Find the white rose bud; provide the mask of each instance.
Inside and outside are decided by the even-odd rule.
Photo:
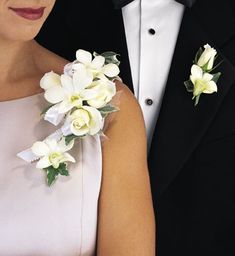
[[[73,134],[77,136],[84,136],[88,134],[90,135],[94,135],[98,133],[102,128],[103,124],[102,116],[98,110],[92,107],[87,106],[83,106],[83,107],[76,110],[69,116],[62,128],[63,135],[66,136],[70,134]]]
[[[214,62],[215,57],[217,53],[217,51],[208,44],[204,46],[205,49],[199,59],[197,65],[201,67],[204,67],[206,64],[206,70],[211,70],[213,68]]]

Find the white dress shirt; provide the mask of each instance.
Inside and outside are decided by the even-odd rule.
[[[121,9],[122,11],[124,22],[131,68],[135,95],[140,103],[144,115],[145,123],[147,129],[148,145],[150,145],[153,133],[156,123],[161,105],[161,103],[165,88],[178,35],[184,11],[184,6],[173,0],[136,0]]]

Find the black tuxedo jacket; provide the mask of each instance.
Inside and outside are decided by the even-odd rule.
[[[178,38],[164,97],[153,140],[149,157],[149,167],[157,224],[157,244],[158,256],[170,256],[174,255],[187,256],[235,256],[235,250],[235,0],[198,0],[192,8],[186,8]],[[121,69],[124,82],[132,88],[132,83],[122,16],[120,10],[114,10],[111,0],[93,1],[63,1],[58,1],[57,6],[40,35],[38,40],[52,50],[69,59],[73,60],[76,49],[82,48],[99,52],[112,50],[121,54],[122,65]],[[198,106],[194,107],[191,94],[187,92],[183,82],[189,78],[192,62],[198,49],[207,43],[216,48],[219,55],[218,61],[224,61],[217,69],[222,75],[218,83],[218,92],[210,95],[202,95]]]

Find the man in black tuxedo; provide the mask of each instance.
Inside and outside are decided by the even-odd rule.
[[[181,0],[186,6],[173,57],[166,87],[149,155],[149,167],[157,224],[157,244],[158,256],[178,255],[183,256],[235,256],[235,250],[235,87],[235,5],[234,0],[198,0],[194,1],[186,0]],[[123,81],[133,90],[124,26],[120,9],[115,9],[111,0],[93,1],[59,1],[55,11],[42,31],[38,40],[52,50],[69,59],[74,59],[74,53],[78,47],[101,52],[110,49],[121,54]],[[197,107],[192,102],[192,95],[187,92],[184,86],[184,81],[188,80],[193,60],[198,49],[207,43],[216,48],[218,55],[217,62],[222,61],[221,65],[217,68],[222,74],[217,84],[219,92],[208,95],[203,94]]]

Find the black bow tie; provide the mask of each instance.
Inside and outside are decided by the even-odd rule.
[[[133,1],[135,0],[112,0],[116,9],[119,9],[123,7]],[[186,6],[186,7],[190,7],[189,8],[193,6],[193,4],[197,1],[195,0],[175,0],[178,2]]]

